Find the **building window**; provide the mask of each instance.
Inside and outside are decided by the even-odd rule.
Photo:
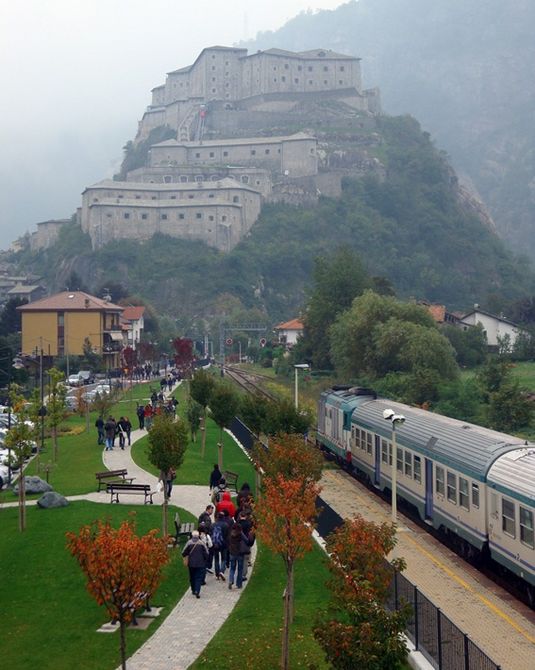
[[[276,71],[277,69],[277,67],[275,66],[273,66],[273,70]]]
[[[228,151],[223,151],[223,155],[224,157],[228,157]]]
[[[202,219],[202,214],[201,212],[197,212],[196,214],[196,218],[198,219]]]
[[[421,457],[417,455],[414,455],[413,463],[414,473],[414,480],[420,483],[421,481]]]
[[[108,218],[112,218],[112,215],[109,211],[107,214],[106,212],[106,217]]]
[[[222,217],[222,221],[225,222],[227,220],[227,216],[223,215]]]
[[[225,66],[228,66],[229,65],[229,61],[225,61]],[[227,72],[226,74],[228,74]]]
[[[436,466],[435,475],[435,489],[437,494],[444,495],[445,491],[444,470],[442,467]]]
[[[212,59],[214,59],[216,58],[215,54],[212,54],[211,58],[212,56]]]
[[[214,93],[216,93],[216,88],[212,88],[211,92]]]
[[[194,194],[188,194],[188,199],[194,199]]]
[[[214,77],[212,77],[212,82],[215,82],[216,80],[216,78]]]
[[[123,199],[124,196],[122,195],[118,195],[119,200],[120,199]]]
[[[324,66],[323,69],[324,72],[327,72],[328,70],[328,66]]]
[[[214,221],[214,217],[215,216],[211,215],[207,218],[209,218],[209,221]]]
[[[294,78],[294,83],[297,84],[299,83],[299,78]]]
[[[313,148],[310,149],[310,154],[314,155],[313,154],[315,153],[315,149]]]
[[[251,155],[256,155],[256,150],[254,149],[251,150]]]
[[[478,508],[479,508],[479,485],[474,483],[472,483],[472,503],[473,507]]]
[[[286,82],[286,77],[284,76],[282,76],[281,79],[282,82]]]
[[[184,220],[185,216],[183,213],[179,213],[178,215],[178,219],[180,220]]]
[[[146,213],[142,213],[141,215],[141,219],[144,220],[148,219],[147,218],[147,214]]]
[[[93,198],[93,202],[96,203],[98,202],[98,198]]]
[[[171,194],[170,199],[176,200],[176,195],[172,195]]]
[[[454,504],[457,504],[457,484],[456,479],[457,479],[455,474],[448,471],[447,474],[447,499]]]
[[[181,175],[180,178],[180,182],[183,183],[187,183],[188,179],[188,177],[184,175]]]
[[[345,66],[340,66],[339,69],[341,72],[345,71]]]
[[[463,509],[469,510],[469,492],[468,494],[469,489],[467,480],[459,476],[459,503],[460,507],[465,508]]]
[[[343,80],[339,80],[339,85],[343,85]]]
[[[135,199],[139,199],[142,197],[139,195],[135,195]]]
[[[277,82],[277,78],[274,78],[273,81],[274,82],[276,83]]]
[[[233,203],[238,203],[239,201],[239,197],[237,196],[233,196]]]
[[[209,155],[210,158],[214,158],[215,157],[215,153],[214,152],[210,152]]]
[[[504,498],[502,500],[502,530],[508,535],[515,538],[515,507],[514,503]]]
[[[325,85],[329,84],[328,83],[327,79],[326,81],[325,79],[323,83],[325,84],[323,85]]]
[[[130,217],[130,213],[124,213],[124,219],[129,219]]]
[[[285,64],[284,65],[284,69],[287,70],[289,69],[289,64],[287,63]]]
[[[313,67],[312,66],[308,66],[307,70],[310,72],[314,71],[313,70]]]
[[[200,158],[201,155],[200,152],[197,152],[195,155],[196,158]]]
[[[157,200],[157,196],[152,196],[151,200],[152,199],[153,200]]]
[[[390,446],[386,439],[381,439],[381,459],[383,463],[388,464],[389,460],[389,448]]]
[[[268,155],[270,154],[270,149],[265,149],[265,154]]]
[[[405,451],[405,475],[408,477],[412,477],[412,455],[409,451]]]
[[[208,196],[208,198],[214,198],[214,194],[212,193],[211,192]]]
[[[167,214],[161,214],[161,220],[167,220],[168,216]]]
[[[373,437],[372,433],[367,432],[366,435],[366,450],[368,454],[372,454],[372,443]]]
[[[534,537],[533,512],[530,511],[520,506],[520,536],[521,542],[527,545],[532,548],[535,548]]]
[[[249,182],[249,177],[246,175],[242,175],[241,178],[242,183],[248,184]]]
[[[214,67],[213,65],[211,69],[213,70],[211,71],[213,71],[217,70],[216,69],[215,65]]]

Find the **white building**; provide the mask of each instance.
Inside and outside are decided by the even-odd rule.
[[[295,345],[298,339],[303,333],[304,327],[302,322],[298,319],[293,319],[291,320],[277,325],[274,329],[277,334],[279,343],[284,344],[288,347]]]
[[[461,318],[461,325],[472,326],[481,325],[486,336],[488,347],[497,347],[500,339],[509,336],[510,346],[513,346],[522,330],[513,322],[502,316],[497,316],[483,310],[476,305],[473,310],[468,313]]]

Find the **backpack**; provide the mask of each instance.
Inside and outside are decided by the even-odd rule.
[[[212,539],[213,545],[215,549],[221,549],[224,545],[224,541],[222,528],[220,523],[216,523],[212,529]]]

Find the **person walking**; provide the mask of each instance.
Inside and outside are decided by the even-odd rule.
[[[227,561],[229,526],[225,519],[225,515],[221,513],[216,516],[216,521],[213,526],[211,536],[212,536],[214,567],[216,578],[219,580],[225,581],[225,573]]]
[[[95,427],[97,428],[98,435],[98,439],[97,444],[102,446],[105,442],[105,438],[104,421],[102,415],[101,415],[96,419],[95,423]]]
[[[176,470],[172,467],[165,473],[164,482],[167,492],[167,498],[170,499],[172,490],[174,480],[176,479]]]
[[[208,504],[204,512],[201,513],[198,519],[198,524],[204,523],[208,531],[210,534],[213,524],[212,516],[214,512],[214,507],[212,504]]]
[[[210,487],[210,493],[212,493],[212,490],[217,487],[223,477],[223,476],[219,468],[218,464],[214,464],[213,469],[210,475],[209,485]]]
[[[139,429],[144,429],[145,425],[145,410],[143,406],[144,405],[138,405],[136,411],[139,423]]]
[[[115,436],[116,430],[116,423],[112,416],[109,416],[104,426],[106,450],[113,450]]]
[[[125,425],[124,421],[124,417],[121,416],[118,422],[117,423],[117,434],[119,438],[119,445],[122,450],[125,448],[126,434],[124,427]]]
[[[245,507],[251,507],[253,500],[252,494],[250,486],[247,482],[244,482],[239,491],[237,495],[237,505],[238,509],[242,509]]]
[[[153,412],[153,406],[149,403],[147,403],[144,408],[144,421],[147,431],[150,430],[152,424]]]
[[[125,431],[128,443],[128,446],[131,446],[131,437],[132,425],[128,417],[124,417],[124,431]]]
[[[208,550],[206,545],[200,538],[199,531],[194,530],[190,539],[186,544],[182,552],[182,556],[187,559],[187,564],[189,572],[191,590],[193,595],[200,599],[200,590],[205,577],[206,563],[208,556]]]
[[[211,536],[205,524],[200,522],[198,529],[200,536],[200,540],[206,544],[208,551],[208,556],[206,560],[205,572],[213,573],[212,567],[213,555],[213,545]],[[205,578],[201,584],[205,585]]]
[[[228,550],[230,561],[229,581],[228,586],[229,590],[233,589],[234,579],[236,576],[236,588],[240,589],[242,587],[243,577],[243,567],[244,555],[242,552],[242,542],[248,543],[248,538],[245,536],[239,523],[236,522],[231,526],[228,544]]]
[[[231,495],[229,491],[225,491],[222,495],[222,499],[216,506],[216,511],[221,512],[225,511],[228,513],[229,517],[233,518],[236,512],[236,508],[233,502],[232,503]]]

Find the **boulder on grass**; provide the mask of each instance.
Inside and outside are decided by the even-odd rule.
[[[37,501],[37,505],[41,508],[47,509],[52,508],[64,507],[68,505],[69,501],[65,497],[61,495],[56,492],[51,491],[46,493]]]
[[[35,476],[24,476],[25,490],[27,494],[45,493],[53,490],[53,487],[45,481],[39,477]],[[16,495],[19,491],[18,484],[14,486],[13,490]]]

